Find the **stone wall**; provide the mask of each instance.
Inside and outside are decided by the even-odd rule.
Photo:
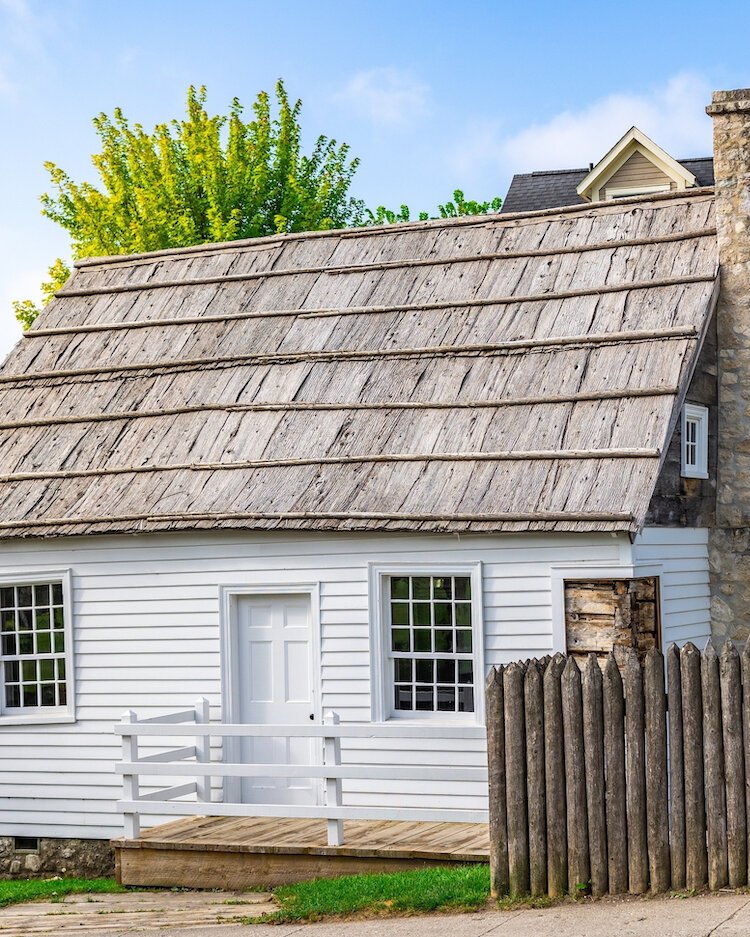
[[[719,421],[718,425],[717,506],[716,526],[712,529],[709,542],[712,595],[712,619],[715,638],[747,638],[750,615],[750,333],[750,89],[715,93],[707,110],[714,123],[714,157],[717,236],[721,269],[721,289],[717,311]]]
[[[646,526],[687,527],[712,527],[715,522],[718,436],[716,320],[715,316],[708,329],[686,398],[687,402],[706,406],[709,411],[708,479],[684,478],[681,474],[681,420],[678,418],[649,508]]]
[[[108,840],[96,840],[40,838],[38,851],[17,850],[14,837],[0,837],[0,879],[28,878],[57,876],[87,877],[110,876],[114,873],[114,854]]]

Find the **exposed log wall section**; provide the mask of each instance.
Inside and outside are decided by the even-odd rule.
[[[660,649],[659,581],[656,576],[635,579],[583,580],[570,580],[565,582],[565,612],[567,653],[582,660],[592,652],[603,658],[612,650],[619,664],[623,665],[626,651],[634,648],[642,659],[650,648]]]

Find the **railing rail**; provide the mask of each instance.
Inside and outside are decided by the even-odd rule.
[[[168,815],[253,816],[326,819],[329,845],[344,844],[344,819],[409,820],[432,822],[487,822],[488,810],[460,808],[382,807],[344,806],[341,787],[344,780],[398,780],[487,783],[487,767],[468,767],[362,764],[341,764],[341,739],[485,738],[483,728],[465,725],[441,726],[398,724],[341,724],[337,713],[326,713],[323,724],[278,725],[210,724],[208,700],[201,698],[192,709],[139,720],[133,711],[127,711],[114,729],[122,738],[122,762],[116,766],[123,779],[123,795],[118,807],[124,815],[125,835],[131,839],[139,836],[141,815]],[[211,802],[211,778],[254,778],[305,778],[321,780],[326,802],[322,805],[250,804]],[[323,764],[266,764],[211,761],[210,739],[230,737],[280,737],[320,739],[322,748]],[[140,737],[158,745],[158,738],[172,738],[192,735],[194,744],[142,756],[138,753]],[[188,782],[141,793],[141,778],[191,778]]]

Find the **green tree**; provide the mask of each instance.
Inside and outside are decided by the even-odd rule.
[[[360,160],[351,157],[349,146],[320,135],[308,156],[301,151],[300,99],[292,104],[281,80],[275,87],[275,101],[262,91],[252,105],[252,119],[246,122],[241,104],[235,97],[226,116],[210,116],[206,109],[206,88],[188,88],[186,118],[157,125],[150,134],[139,124],[130,125],[119,108],[111,118],[102,113],[93,121],[101,149],[91,157],[99,176],[99,184],[78,183],[51,161],[46,163],[53,191],[42,196],[42,213],[69,232],[73,257],[112,255],[291,232],[409,221],[411,212],[405,204],[397,213],[380,206],[372,212],[348,193]],[[441,218],[496,210],[500,203],[467,201],[458,189],[453,200],[438,208]],[[71,274],[66,264],[58,259],[49,269],[49,279],[41,285],[45,303]],[[30,299],[13,303],[16,316],[26,329],[41,311]]]
[[[462,190],[456,188],[453,193],[453,201],[438,205],[438,215],[431,215],[425,211],[420,211],[417,217],[419,221],[434,220],[440,218],[453,218],[498,212],[503,201],[499,196],[487,201],[466,200]],[[378,225],[407,222],[411,220],[411,211],[408,205],[402,204],[397,212],[380,205],[374,211],[365,207],[360,223],[364,225]]]
[[[42,282],[41,289],[43,305],[51,301],[56,291],[62,287],[69,277],[71,272],[70,268],[63,260],[58,258],[48,269],[49,279]],[[39,314],[40,309],[29,299],[21,301],[16,301],[12,303],[16,318],[21,324],[24,330],[29,329]]]

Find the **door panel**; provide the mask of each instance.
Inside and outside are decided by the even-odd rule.
[[[307,723],[315,710],[313,690],[313,666],[310,599],[308,595],[269,594],[237,597],[237,683],[239,719],[243,722],[269,725],[278,724]],[[274,737],[241,740],[241,759],[243,763],[315,764],[319,762],[319,740]],[[243,803],[317,804],[317,785],[310,779],[251,778],[242,780],[241,793]]]

